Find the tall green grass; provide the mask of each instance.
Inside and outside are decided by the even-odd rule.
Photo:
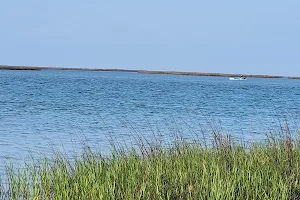
[[[300,199],[300,142],[287,134],[279,139],[269,136],[267,142],[261,143],[254,143],[247,145],[231,141],[229,137],[218,134],[213,134],[211,145],[205,145],[200,140],[192,143],[182,140],[175,140],[171,145],[146,145],[141,142],[140,148],[124,151],[113,150],[109,156],[104,156],[86,147],[81,155],[75,156],[75,160],[67,158],[61,153],[56,153],[54,158],[45,158],[34,162],[22,169],[17,170],[12,166],[8,166],[5,176],[7,180],[2,180],[4,184],[1,188],[1,199],[221,199]]]

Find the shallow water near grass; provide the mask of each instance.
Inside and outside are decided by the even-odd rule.
[[[43,70],[41,71],[0,71],[0,153],[0,164],[2,168],[7,158],[13,161],[25,161],[33,157],[48,155],[54,148],[65,152],[78,151],[82,147],[82,143],[87,142],[91,147],[104,152],[109,151],[111,140],[116,140],[121,144],[133,145],[133,137],[141,134],[145,137],[159,135],[167,142],[175,134],[179,134],[186,138],[191,138],[197,135],[210,134],[212,127],[224,133],[229,133],[238,139],[253,140],[261,140],[267,133],[280,130],[280,124],[286,119],[290,124],[292,130],[297,130],[298,123],[300,118],[300,80],[250,78],[246,81],[230,81],[225,77],[212,77],[145,74],[116,72],[68,71],[59,71]]]

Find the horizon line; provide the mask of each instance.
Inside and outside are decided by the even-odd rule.
[[[300,79],[300,76],[286,76],[274,75],[252,74],[247,74],[239,73],[241,74],[233,73],[225,73],[203,72],[191,72],[175,71],[153,70],[148,70],[130,69],[108,68],[97,68],[65,67],[61,67],[39,66],[33,66],[11,65],[0,65],[0,70],[68,70],[89,71],[106,71],[127,72],[133,72],[145,74],[165,74],[178,75],[199,76],[217,76],[226,77],[239,76],[242,74],[243,76],[257,78],[281,78],[296,79]]]

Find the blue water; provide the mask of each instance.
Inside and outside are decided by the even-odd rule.
[[[48,71],[0,71],[0,166],[7,158],[24,162],[30,158],[29,153],[32,157],[46,155],[54,149],[61,149],[66,152],[77,151],[86,143],[105,152],[109,150],[111,140],[116,140],[121,144],[131,145],[135,136],[142,135],[147,138],[158,134],[167,141],[175,134],[180,134],[187,138],[192,138],[197,134],[201,135],[209,134],[213,127],[224,133],[231,133],[235,138],[254,139],[263,138],[265,134],[279,130],[280,123],[286,119],[290,122],[292,127],[298,124],[300,117],[300,80],[250,78],[246,81],[230,81],[225,77],[212,77],[165,75],[158,75],[117,72],[67,71]]]

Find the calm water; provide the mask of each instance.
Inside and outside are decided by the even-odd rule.
[[[260,138],[271,131],[279,130],[279,120],[286,118],[293,126],[298,124],[300,117],[300,81],[283,79],[249,79],[245,81],[230,81],[224,77],[208,77],[164,75],[151,75],[132,73],[79,71],[0,71],[0,156],[0,166],[7,157],[16,160],[23,161],[27,159],[30,151],[33,156],[47,154],[54,148],[62,149],[67,152],[80,149],[86,140],[93,148],[98,148],[103,152],[108,151],[110,146],[109,141],[115,139],[122,143],[130,144],[134,136],[142,134],[146,136],[160,133],[167,141],[173,134],[180,133],[188,138],[197,134],[208,133],[211,126],[216,127],[239,138]]]

